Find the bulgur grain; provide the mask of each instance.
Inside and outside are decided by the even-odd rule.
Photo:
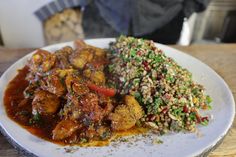
[[[168,132],[168,130],[178,131],[183,130],[187,130],[191,131],[196,130],[196,124],[201,123],[206,126],[208,118],[200,117],[199,109],[204,108],[210,108],[211,98],[207,95],[205,95],[203,86],[196,83],[192,80],[192,74],[186,69],[177,64],[172,58],[166,56],[162,51],[162,50],[155,46],[154,42],[152,41],[130,37],[120,36],[116,41],[110,44],[110,48],[111,52],[116,52],[110,54],[111,64],[108,66],[112,67],[111,71],[112,77],[119,77],[122,83],[117,86],[117,90],[121,95],[126,94],[132,94],[139,102],[145,111],[146,118],[141,119],[141,122],[151,122],[151,125],[156,125],[161,133]],[[113,81],[118,79],[111,79],[112,83],[118,83]],[[150,115],[159,118],[150,118]]]

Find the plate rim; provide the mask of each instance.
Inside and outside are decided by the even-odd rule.
[[[215,74],[221,81],[229,92],[230,100],[234,105],[233,106],[233,113],[231,117],[230,118],[230,125],[227,125],[227,126],[221,136],[218,136],[212,143],[211,141],[211,145],[207,147],[203,150],[200,151],[202,152],[195,152],[197,153],[192,155],[197,156],[204,156],[208,154],[212,151],[217,148],[218,145],[220,145],[225,137],[231,129],[235,118],[235,104],[234,97],[231,90],[228,85],[221,76],[205,63],[189,54],[174,48],[167,45],[162,44],[158,43],[155,43],[156,46],[161,45],[159,46],[164,47],[172,50],[177,52],[182,55],[189,57],[202,64],[209,70]],[[8,141],[11,145],[20,152],[28,156],[38,156],[25,148],[20,145],[17,141],[15,141],[13,137],[9,134],[0,121],[0,131],[2,134]],[[33,51],[20,58],[8,67],[1,76],[0,81],[2,80],[3,76],[5,76],[8,71],[13,68],[14,65],[28,57],[32,55],[37,49]],[[70,41],[68,42],[64,42],[46,46],[41,48],[42,49],[49,49],[55,47],[62,47],[62,45],[72,45],[74,41]],[[113,41],[116,39],[114,38],[96,38],[94,39],[89,39],[83,40],[87,43],[94,42],[101,40]],[[11,120],[9,117],[8,118]]]

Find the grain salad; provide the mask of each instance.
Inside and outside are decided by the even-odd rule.
[[[107,69],[110,74],[109,84],[117,89],[118,93],[123,94],[128,94],[133,95],[143,108],[145,112],[144,116],[138,121],[137,125],[146,126],[150,127],[156,132],[162,134],[171,131],[195,131],[197,124],[207,125],[209,121],[209,116],[201,116],[199,111],[211,109],[211,98],[204,93],[204,87],[201,85],[193,81],[191,72],[177,64],[172,58],[168,57],[155,45],[153,41],[124,36],[120,36],[115,42],[111,43],[109,48],[110,52],[109,57],[111,63],[109,64]]]

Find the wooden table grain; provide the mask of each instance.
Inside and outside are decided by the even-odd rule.
[[[212,45],[199,45],[183,46],[179,46],[173,45],[173,47],[193,56],[197,58],[208,65],[213,69],[226,81],[230,88],[235,98],[236,98],[236,44],[214,44]],[[223,142],[217,149],[210,153],[210,157],[232,156],[236,156],[236,120],[231,129],[228,134],[223,141]],[[32,51],[34,49],[8,49],[0,47],[0,75],[13,63],[20,58]],[[24,155],[20,154],[14,147],[10,145],[4,137],[0,133],[0,157],[24,157]]]

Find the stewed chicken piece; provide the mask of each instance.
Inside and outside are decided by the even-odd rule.
[[[87,86],[86,87],[86,83],[83,79],[82,81],[82,78],[72,74],[70,74],[66,76],[65,80],[65,84],[68,92],[70,93],[77,94],[75,95],[79,96],[83,95],[89,92],[89,90]]]
[[[35,115],[38,113],[44,115],[48,115],[56,113],[58,110],[60,105],[60,101],[58,97],[55,95],[47,91],[42,90],[38,90],[40,91],[35,92],[34,98],[32,104],[32,114]]]
[[[39,49],[37,51],[32,57],[28,64],[28,65],[30,69],[30,71],[34,72],[35,73],[44,73],[49,71],[54,66],[56,61],[56,57],[55,54],[53,54],[45,50]]]
[[[93,58],[94,50],[89,48],[84,48],[86,49],[77,50],[69,56],[69,60],[72,65],[76,68],[81,69],[83,69],[85,65],[89,62],[91,62]]]
[[[113,109],[113,106],[109,101],[105,102],[105,100],[103,105],[102,107],[99,103],[99,99],[98,95],[97,95],[93,93],[87,93],[87,94],[83,96],[80,100],[78,105],[80,106],[82,111],[88,115],[89,119],[91,119],[93,121],[99,121],[103,119],[107,114],[108,113]]]
[[[71,136],[78,128],[79,130],[80,125],[75,121],[68,119],[64,120],[63,120],[58,123],[52,132],[53,136],[51,137],[55,140],[61,140]]]
[[[72,67],[72,66],[69,61],[69,55],[73,53],[75,51],[71,48],[73,47],[67,46],[65,47],[63,47],[63,48],[56,51],[55,54],[57,59],[56,66],[57,68],[64,69],[71,69]]]
[[[110,113],[109,118],[111,121],[111,126],[113,130],[126,130],[131,128],[136,125],[137,120],[138,120],[142,117],[144,112],[143,112],[142,108],[134,97],[129,95],[126,95],[125,98],[125,104],[121,105],[118,105],[115,109],[114,113]]]
[[[100,85],[104,85],[106,80],[105,79],[105,75],[103,71],[97,70],[93,70],[89,68],[88,68],[84,70],[83,73],[84,76],[89,79],[94,83]]]
[[[47,77],[45,77],[39,81],[42,89],[45,90],[49,91],[49,92],[54,94],[58,96],[59,97],[63,95],[66,91],[66,89],[63,83],[62,82],[60,77],[54,74],[52,74],[48,75]]]

